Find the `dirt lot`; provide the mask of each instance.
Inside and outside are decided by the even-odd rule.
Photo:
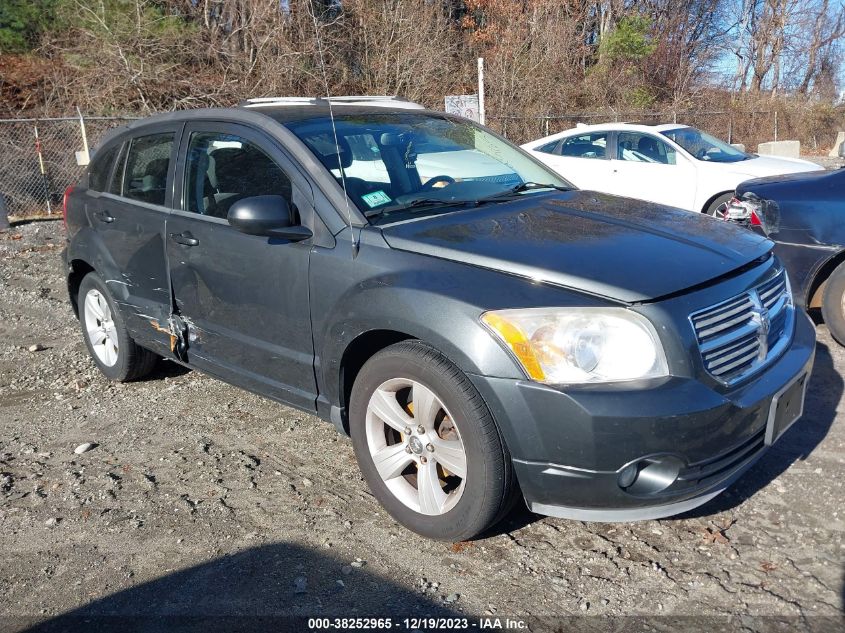
[[[400,528],[378,506],[358,474],[350,444],[324,422],[164,361],[148,380],[124,385],[108,383],[90,363],[66,297],[58,261],[64,231],[59,221],[20,226],[0,236],[0,610],[0,629],[17,630],[42,619],[60,627],[71,615],[187,615],[248,617],[279,615],[410,616],[431,613],[514,616],[561,615],[777,615],[804,624],[817,615],[839,616],[843,614],[845,433],[842,402],[845,355],[822,326],[804,419],[732,490],[692,514],[667,520],[615,525],[541,518],[519,508],[497,532],[475,542],[450,545],[426,541]],[[73,449],[88,441],[98,446],[79,455]]]

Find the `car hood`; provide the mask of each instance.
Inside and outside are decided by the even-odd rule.
[[[763,155],[735,163],[725,164],[731,171],[743,177],[748,178],[762,177],[794,173],[810,172],[824,169],[823,167],[812,162],[800,159],[770,156]]]
[[[773,243],[752,232],[706,216],[631,199],[594,192],[577,190],[569,192],[550,194],[528,194],[519,200],[417,219],[382,227],[385,240],[393,248],[496,270],[629,303],[648,301],[702,284],[733,271],[767,254]]]
[[[814,171],[810,172],[785,174],[770,176],[748,180],[738,185],[736,190],[737,194],[742,194],[759,188],[761,189],[769,185],[781,185],[802,184],[811,185],[832,175],[838,173],[834,171]]]

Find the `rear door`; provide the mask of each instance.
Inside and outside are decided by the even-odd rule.
[[[178,147],[177,139],[180,123],[145,128],[123,142],[116,151],[117,158],[108,178],[103,178],[101,172],[96,172],[97,178],[90,179],[86,203],[89,219],[102,246],[97,250],[99,261],[91,262],[101,275],[121,309],[129,331],[138,342],[163,354],[170,352],[170,336],[156,328],[161,324],[166,324],[170,311],[170,296],[164,238],[165,224],[171,199],[173,173]],[[90,185],[94,185],[103,191],[91,190]]]
[[[610,162],[612,169],[609,192],[616,194],[689,210],[693,209],[695,199],[697,182],[695,169],[687,158],[664,141],[648,133],[636,132],[618,132],[616,136],[615,151]]]
[[[542,154],[541,160],[581,189],[601,191],[608,191],[610,170],[608,147],[609,132],[587,132],[566,137],[556,142],[547,144],[534,150]]]
[[[243,198],[259,195],[282,195],[300,217],[314,213],[310,186],[279,145],[261,133],[241,125],[208,122],[188,124],[182,139],[176,204],[167,225],[167,249],[174,295],[178,313],[188,326],[188,362],[229,381],[306,409],[314,410],[317,390],[313,366],[314,354],[310,322],[308,268],[312,240],[296,242],[241,233],[229,225],[226,216],[232,205]]]

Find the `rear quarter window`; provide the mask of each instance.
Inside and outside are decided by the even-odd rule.
[[[118,151],[120,145],[109,148],[104,152],[97,152],[89,169],[88,182],[88,188],[100,192],[107,191],[109,183],[109,177],[111,173],[111,169]]]
[[[535,152],[536,151],[545,153],[550,154],[558,154],[557,148],[561,143],[561,139],[555,140],[537,147],[533,148]]]

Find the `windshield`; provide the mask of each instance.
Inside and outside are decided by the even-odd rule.
[[[548,191],[552,188],[572,188],[570,184],[514,146],[470,122],[429,113],[409,112],[335,115],[335,124],[338,143],[336,148],[330,117],[322,117],[290,122],[285,124],[306,145],[345,188],[349,197],[361,211],[374,222],[382,216],[401,211],[403,216],[449,209],[473,203],[508,200],[508,195],[529,195],[536,191]]]
[[[697,159],[709,162],[729,163],[750,159],[752,156],[711,135],[692,127],[683,127],[662,132],[662,134],[679,145]]]

